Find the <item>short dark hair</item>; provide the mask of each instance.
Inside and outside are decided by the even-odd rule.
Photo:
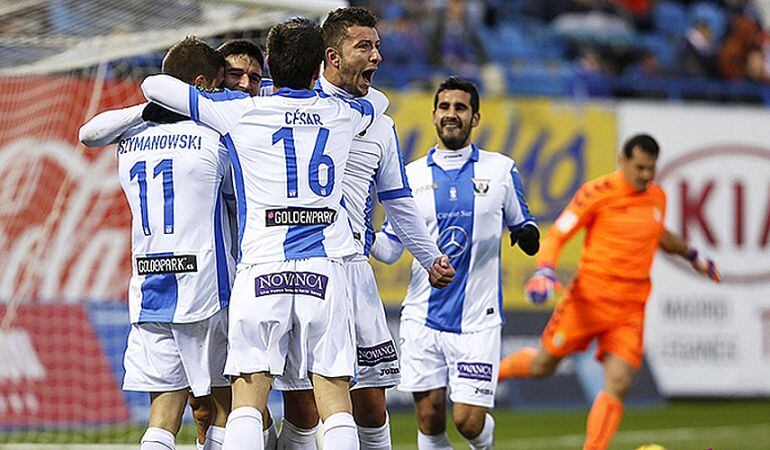
[[[315,73],[319,68],[323,60],[325,49],[321,27],[307,19],[298,17],[274,26],[269,30],[267,38],[267,51],[272,79],[276,86],[294,89],[308,89]]]
[[[368,10],[360,7],[346,7],[333,10],[328,15],[322,26],[324,41],[327,47],[340,48],[342,40],[346,37],[348,28],[352,26],[359,26],[375,28],[378,21],[377,17]]]
[[[262,49],[256,44],[248,40],[242,39],[233,39],[225,42],[216,49],[225,57],[225,58],[232,55],[242,55],[244,54],[257,61],[264,70],[264,57]]]
[[[186,82],[192,84],[197,76],[202,75],[209,81],[213,81],[225,63],[223,56],[216,50],[205,42],[194,36],[189,36],[170,48],[164,57],[161,69],[163,73],[167,74]]]
[[[433,107],[434,111],[436,109],[438,101],[438,97],[441,92],[448,90],[461,90],[470,94],[470,100],[472,113],[475,114],[480,110],[480,103],[478,91],[474,84],[457,76],[451,76],[441,82],[434,96]]]
[[[638,147],[643,152],[653,157],[657,158],[660,150],[659,145],[653,137],[647,134],[637,134],[626,140],[623,146],[623,153],[626,158],[633,158],[633,149]]]

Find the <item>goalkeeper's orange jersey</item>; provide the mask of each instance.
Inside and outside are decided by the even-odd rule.
[[[537,256],[538,265],[546,264],[555,266],[563,246],[570,237],[582,227],[587,228],[576,279],[586,300],[599,299],[646,302],[650,289],[650,268],[664,230],[666,199],[664,191],[654,182],[649,183],[645,192],[639,192],[627,182],[620,170],[584,183],[547,233]]]

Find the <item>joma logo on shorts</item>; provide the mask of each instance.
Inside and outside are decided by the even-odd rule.
[[[476,394],[480,394],[490,396],[494,395],[493,391],[490,389],[480,388],[476,388],[475,391]]]
[[[396,367],[392,367],[390,368],[384,368],[380,370],[380,376],[391,375],[396,375],[400,374],[400,369]]]
[[[457,362],[457,369],[459,373],[459,378],[472,379],[486,381],[492,381],[492,366],[491,364],[475,362]]]
[[[255,280],[255,297],[274,294],[302,294],[324,299],[328,281],[327,276],[310,272],[281,272],[258,276]]]
[[[357,347],[357,357],[359,366],[364,366],[371,367],[383,362],[392,362],[397,360],[396,350],[393,341],[389,341],[372,347]]]

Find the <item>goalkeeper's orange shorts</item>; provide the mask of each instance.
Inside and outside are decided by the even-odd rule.
[[[593,339],[598,339],[598,349],[596,357],[601,362],[607,353],[614,354],[638,369],[642,366],[643,348],[644,312],[645,303],[635,301],[622,301],[603,298],[587,298],[588,296],[572,282],[568,287],[562,300],[555,309],[541,337],[541,344],[548,353],[556,357],[564,357],[576,352],[586,350]]]

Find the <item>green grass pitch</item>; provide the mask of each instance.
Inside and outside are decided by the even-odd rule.
[[[770,450],[770,400],[705,401],[673,401],[659,407],[627,409],[612,448],[616,450],[635,449],[644,444],[658,444],[669,450]],[[496,422],[496,450],[521,450],[532,449],[553,450],[581,448],[587,411],[572,411],[522,412],[502,410],[493,412]],[[56,432],[52,431],[39,432],[0,431],[0,450],[10,443],[49,443],[54,445],[34,448],[68,448],[59,444],[89,443],[114,444],[134,444],[137,448],[143,429],[139,426],[109,428],[95,428],[79,431]],[[392,438],[395,450],[416,449],[416,424],[412,415],[406,412],[391,415]],[[185,425],[177,440],[178,445],[192,444],[194,440],[193,428]],[[450,423],[447,430],[455,449],[469,448]],[[7,446],[15,450],[26,446]],[[110,449],[110,445],[100,445],[99,448]]]

